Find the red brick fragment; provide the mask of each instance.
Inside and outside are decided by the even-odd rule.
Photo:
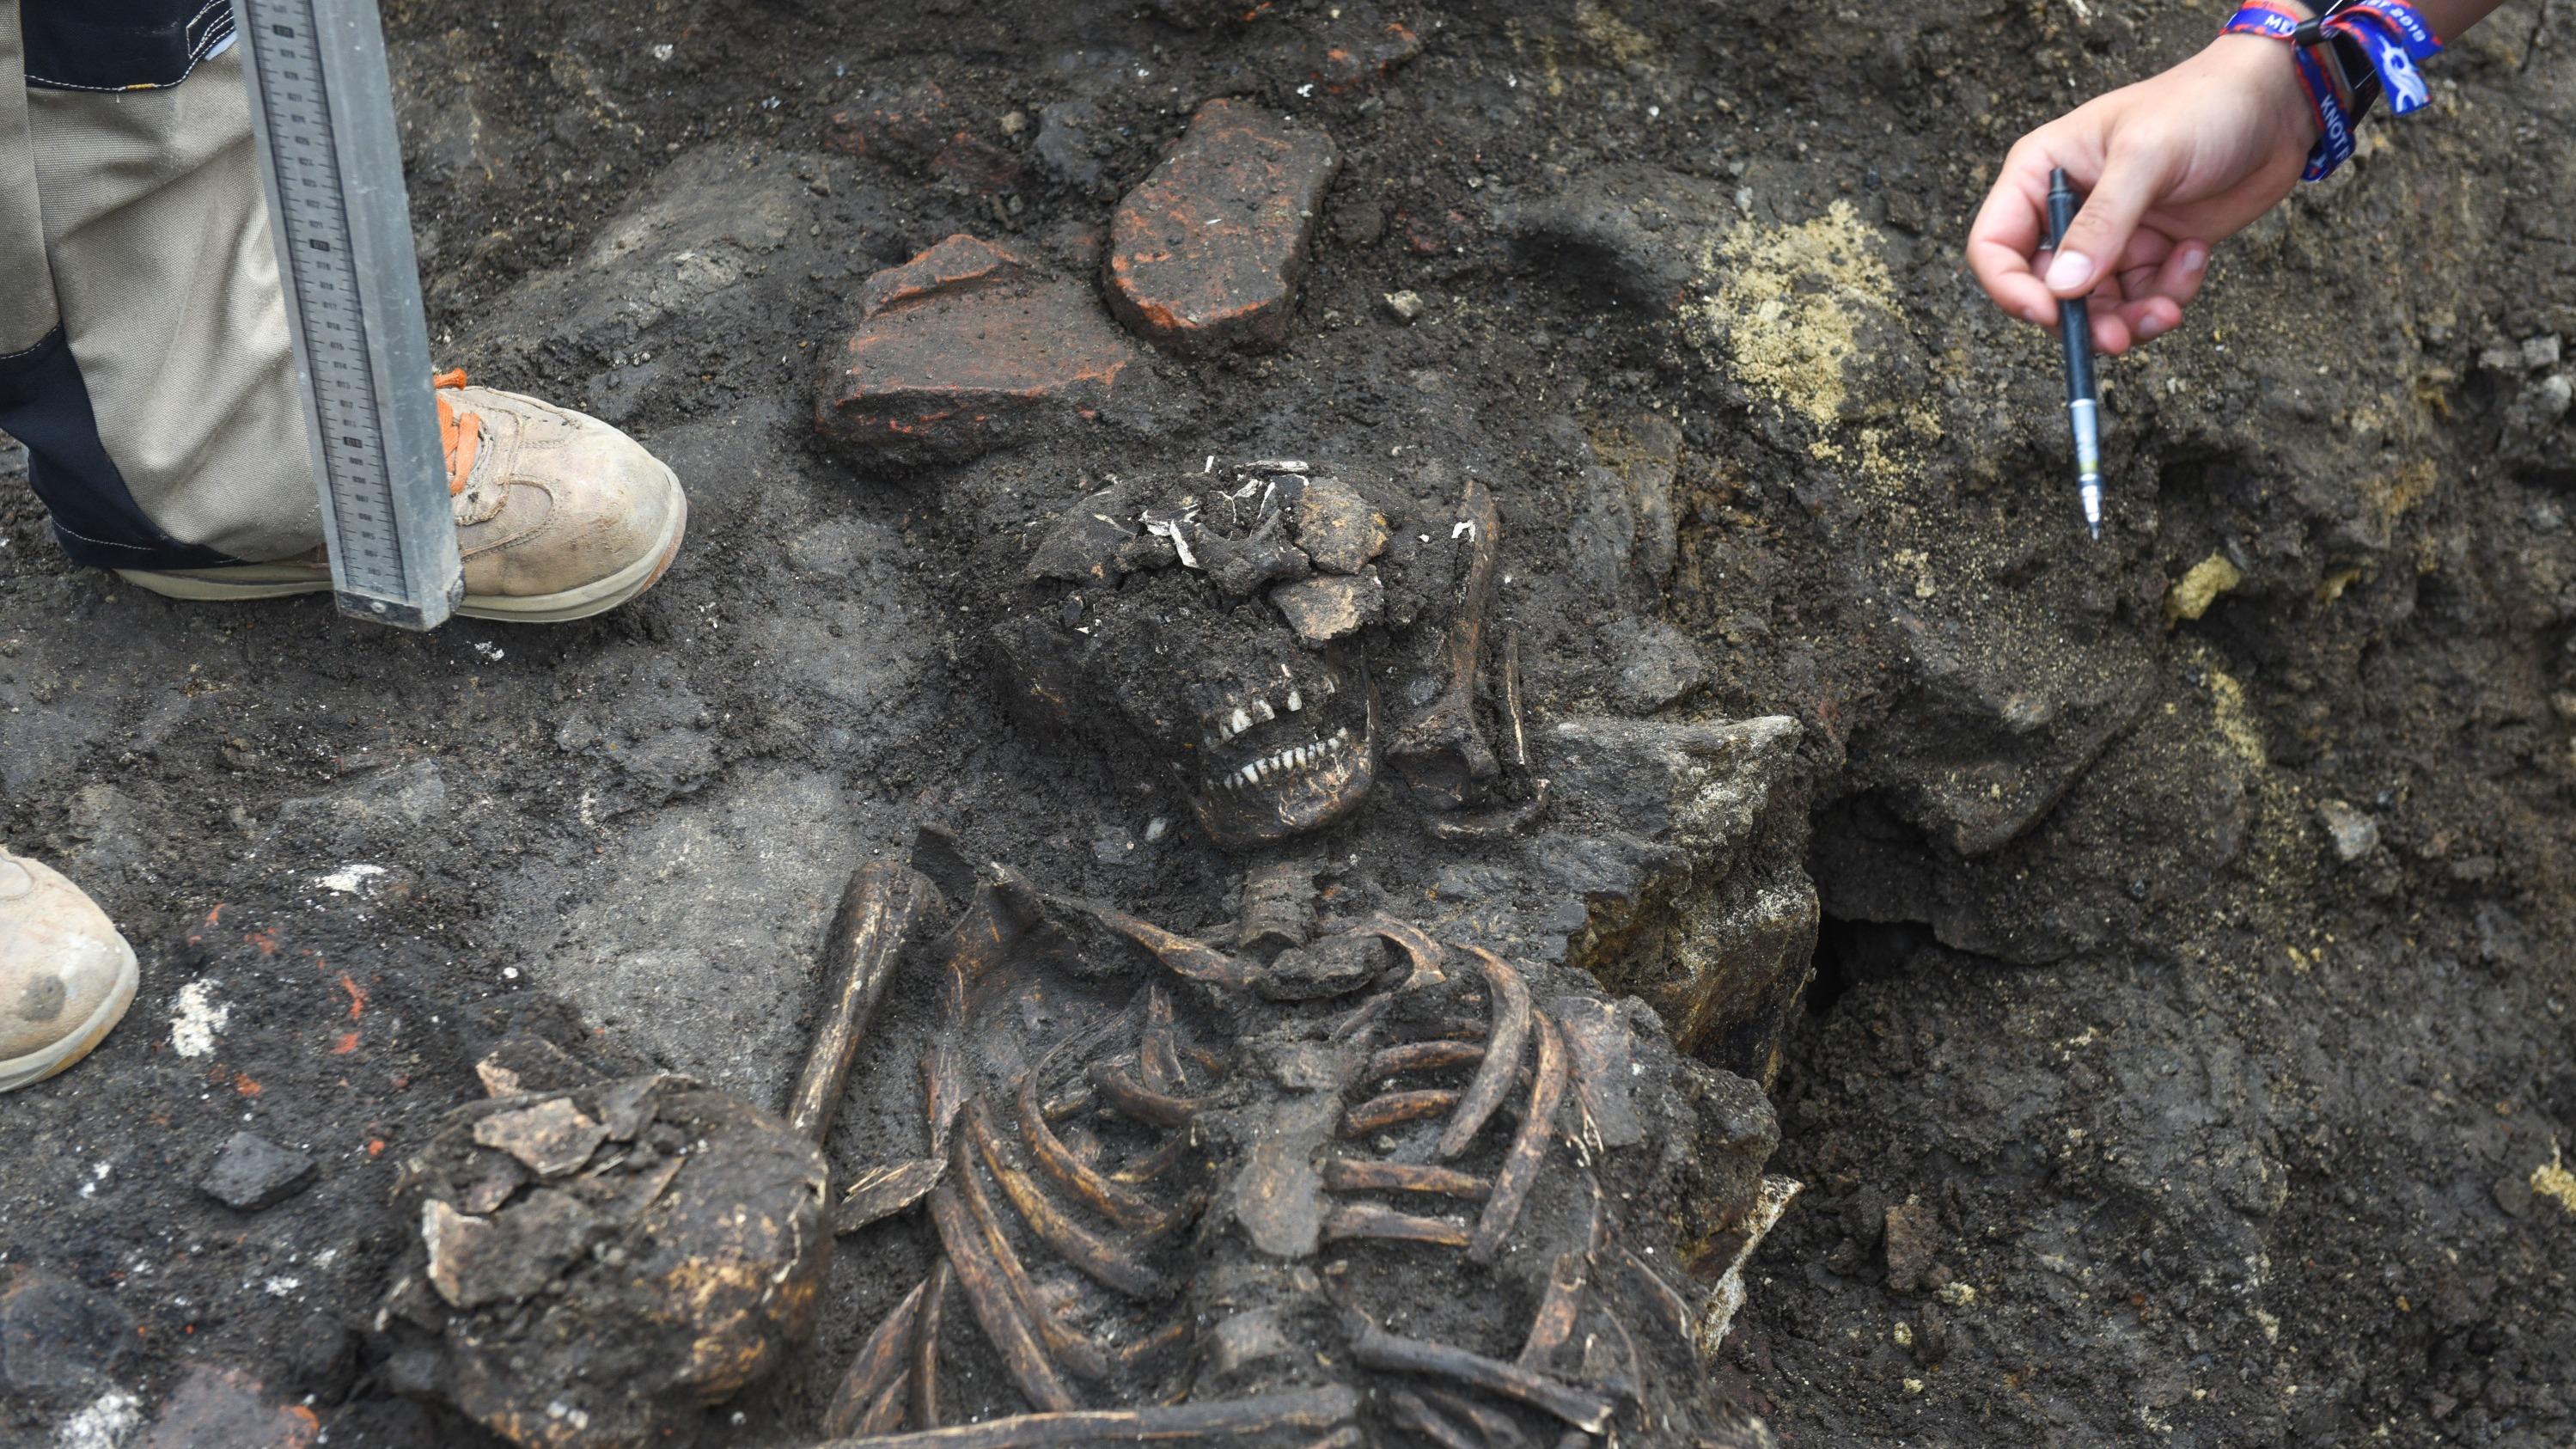
[[[958,234],[869,279],[862,290],[860,323],[818,378],[815,415],[817,431],[891,466],[964,459],[1044,428],[1094,416],[1125,392],[1124,379],[1141,354],[1102,314],[1091,289],[1079,282],[1043,277],[1018,256],[973,237]]]
[[[1335,146],[1321,131],[1294,128],[1251,104],[1220,98],[1201,105],[1180,141],[1150,176],[1122,201],[1113,218],[1107,267],[1111,308],[1132,330],[1156,344],[1186,352],[1226,346],[1269,348],[1284,343],[1324,195],[1339,162]]]
[[[834,149],[884,162],[908,173],[939,175],[978,191],[1001,191],[1016,183],[1022,166],[1017,155],[975,132],[970,124],[933,81],[924,80],[866,99],[832,115],[823,142]]]

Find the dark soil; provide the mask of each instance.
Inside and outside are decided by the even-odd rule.
[[[1440,469],[1494,488],[1534,716],[1796,717],[1826,931],[1776,1088],[1783,1171],[1808,1186],[1759,1255],[1719,1383],[1799,1444],[2564,1444],[2576,1435],[2576,1180],[2545,1172],[2575,1133],[2576,431],[2562,414],[2576,322],[2576,69],[2553,6],[2513,6],[2435,65],[2435,104],[2224,251],[2192,320],[2107,375],[2111,528],[2088,546],[2073,514],[2053,353],[1976,296],[1956,248],[1995,159],[2031,123],[2186,53],[2220,13],[2002,6],[1830,13],[1612,3],[1399,8],[1283,0],[1246,22],[1191,6],[432,3],[388,13],[435,350],[479,380],[593,410],[650,444],[690,486],[694,530],[668,580],[635,606],[579,626],[402,636],[337,619],[323,600],[225,610],[173,605],[59,560],[30,494],[0,493],[0,836],[95,892],[145,960],[135,1011],[87,1064],[9,1099],[0,1209],[0,1438],[26,1444],[152,1419],[199,1365],[232,1367],[315,1415],[332,1446],[477,1443],[470,1426],[393,1391],[371,1325],[408,1228],[388,1208],[397,1164],[478,1087],[470,1064],[514,1027],[543,1032],[616,1071],[659,1064],[776,1104],[811,1025],[819,931],[851,865],[939,822],[984,857],[1185,929],[1227,917],[1239,862],[1200,840],[1164,780],[1021,721],[984,641],[1004,580],[968,567],[996,491],[1278,455]],[[847,336],[865,277],[959,230],[1005,242],[1063,276],[1094,277],[1110,208],[1211,95],[1245,95],[1329,130],[1343,157],[1284,352],[1153,363],[1152,403],[960,468],[870,474],[812,436],[813,358]],[[702,1442],[796,1443],[851,1343],[904,1289],[845,1254],[825,1301],[826,1333],[783,1382],[693,1426]],[[1332,839],[1364,897],[1419,901],[1493,863],[1479,890],[1550,896],[1542,851],[1444,858],[1391,796]],[[1656,417],[1682,436],[1674,554],[1603,544],[1628,446]],[[313,1186],[254,1214],[217,1205],[196,1184],[238,1129],[318,1158]],[[826,145],[835,113],[887,96],[932,103],[975,145],[859,156]],[[845,1122],[835,1164],[870,1158]]]

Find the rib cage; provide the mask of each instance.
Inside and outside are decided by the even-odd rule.
[[[983,889],[945,940],[943,1020],[920,1056],[927,1193],[919,1196],[940,1251],[918,1285],[877,1324],[851,1362],[824,1424],[834,1438],[878,1446],[1133,1443],[1517,1445],[1716,1442],[1692,1352],[1693,1299],[1654,1263],[1676,1257],[1674,1226],[1625,1205],[1692,1129],[1669,1089],[1640,1113],[1622,1073],[1690,1077],[1660,1038],[1637,1033],[1587,979],[1558,971],[1542,993],[1523,970],[1482,948],[1450,948],[1383,916],[1329,934],[1314,948],[1379,953],[1391,984],[1312,1001],[1283,1000],[1263,966],[1104,908],[1043,896],[1008,875]],[[862,1176],[855,1197],[908,1165]],[[1001,1371],[961,1375],[969,1360]]]

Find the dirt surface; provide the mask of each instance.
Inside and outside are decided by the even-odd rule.
[[[970,854],[1186,929],[1229,920],[1243,858],[1211,847],[1155,761],[1099,754],[1019,711],[989,638],[1023,585],[979,550],[1108,480],[1285,456],[1491,486],[1505,537],[1495,613],[1517,633],[1541,764],[1567,778],[1604,729],[1786,715],[1800,727],[1768,797],[1799,813],[1824,932],[1775,1083],[1782,1171],[1809,1185],[1759,1254],[1718,1384],[1798,1444],[2563,1444],[2576,1434],[2576,1180],[2552,1169],[2576,1128],[2568,1001],[2576,899],[2576,435],[2565,415],[2576,321],[2576,73],[2559,5],[2516,5],[2434,65],[2434,104],[2225,251],[2184,329],[2105,371],[2111,526],[2089,547],[2074,516],[2052,353],[1976,300],[1956,245],[1994,159],[2030,123],[2187,52],[2219,9],[1985,8],[1796,15],[1745,7],[1200,5],[439,4],[388,13],[435,351],[488,382],[595,411],[654,447],[691,488],[693,533],[667,581],[635,606],[581,626],[400,636],[338,620],[323,601],[224,610],[168,604],[55,557],[31,494],[0,483],[0,836],[95,892],[144,957],[135,1011],[83,1067],[9,1099],[0,1211],[0,1438],[115,1445],[267,1403],[281,1443],[460,1445],[478,1431],[399,1391],[372,1323],[407,1230],[389,1208],[398,1163],[479,1088],[470,1065],[513,1027],[545,1033],[611,1071],[674,1068],[766,1105],[783,1099],[811,1020],[821,925],[851,865],[944,824]],[[962,465],[884,467],[814,436],[815,361],[851,338],[868,276],[963,231],[1097,287],[1111,215],[1203,100],[1241,96],[1330,134],[1339,157],[1282,351],[1140,358],[1128,402]],[[1787,888],[1776,826],[1609,845],[1635,810],[1598,767],[1545,826],[1497,847],[1424,841],[1419,801],[1387,788],[1324,840],[1353,899],[1401,904],[1537,956],[1690,958],[1691,914],[1613,931],[1645,879],[1750,861]],[[908,1286],[845,1255],[826,1291],[823,1337],[774,1385],[686,1427],[699,1442],[798,1443],[857,1338]],[[196,1184],[239,1130],[315,1157],[312,1185],[256,1213],[216,1204]],[[933,119],[854,147],[870,108]],[[845,1121],[835,1162],[871,1160]]]

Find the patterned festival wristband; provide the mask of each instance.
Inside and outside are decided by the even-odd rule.
[[[2408,114],[2429,103],[2429,90],[2415,64],[2442,48],[2438,36],[2407,0],[2337,0],[2317,19],[2304,18],[2276,0],[2249,0],[2222,26],[2222,34],[2249,34],[2286,42],[2321,133],[2302,172],[2303,180],[2316,181],[2333,172],[2353,155],[2356,122],[2381,92],[2388,95],[2392,114]],[[2348,83],[2365,64],[2349,107],[2337,92],[2315,50],[2330,43],[2351,60],[2342,68]]]

